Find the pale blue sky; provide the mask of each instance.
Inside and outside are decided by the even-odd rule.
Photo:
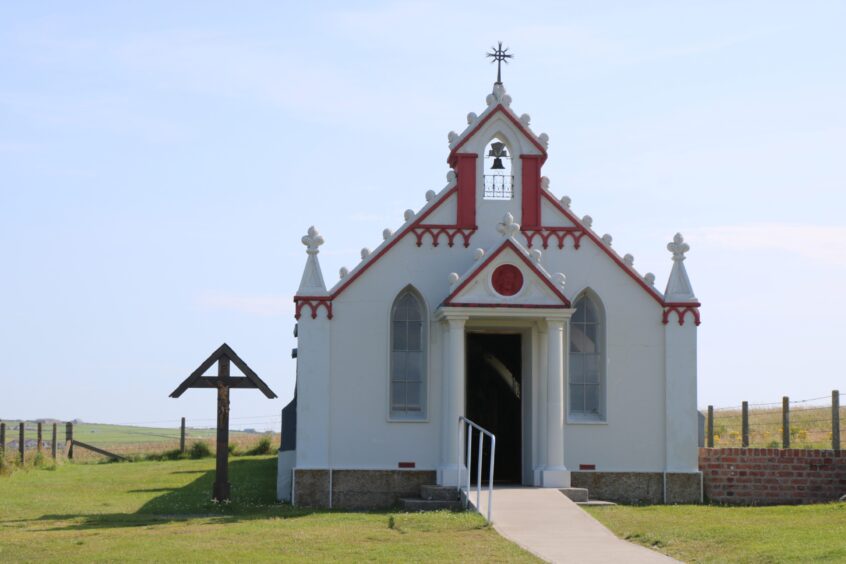
[[[462,130],[467,111],[481,112],[496,73],[483,54],[499,38],[517,54],[503,75],[517,113],[530,113],[534,130],[550,134],[549,159],[544,170],[556,195],[571,195],[575,213],[593,215],[595,230],[613,234],[615,249],[634,254],[639,271],[654,271],[662,289],[672,262],[664,245],[680,230],[692,247],[686,265],[703,306],[699,345],[699,403],[720,405],[819,396],[846,385],[843,363],[846,271],[846,33],[846,2],[539,2],[337,4],[297,2],[4,2],[0,8],[0,253],[2,257],[0,335],[4,360],[0,418],[53,417],[115,422],[177,421],[183,414],[198,425],[214,418],[213,392],[195,390],[174,401],[166,395],[224,340],[234,347],[281,397],[271,402],[255,392],[233,391],[233,417],[255,417],[256,426],[268,425],[293,393],[292,300],[306,256],[298,238],[314,223],[327,239],[320,256],[328,284],[335,283],[339,266],[355,266],[361,246],[376,247],[383,228],[401,225],[403,209],[423,206],[425,190],[443,187],[448,130]]]

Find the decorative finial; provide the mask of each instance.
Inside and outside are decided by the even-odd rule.
[[[451,184],[456,182],[457,178],[456,172],[453,170],[449,170],[446,175],[447,183]]]
[[[383,237],[383,241],[384,239],[386,241],[391,238],[393,234],[393,231],[389,228],[385,228],[382,233]]]
[[[634,262],[634,258],[632,254],[627,253],[623,258],[623,262],[629,267],[633,267]]]
[[[432,201],[435,198],[436,194],[433,190],[428,190],[425,194],[425,200],[428,202]]]
[[[651,272],[647,272],[643,277],[645,282],[650,286],[654,286],[655,282],[655,274]]]
[[[681,233],[676,233],[672,242],[668,243],[667,248],[673,255],[672,260],[679,262],[686,260],[684,254],[690,250],[690,248],[688,244],[684,242],[684,239]]]
[[[461,277],[455,272],[453,272],[448,275],[447,279],[450,286],[454,286],[458,281]]]
[[[542,175],[540,183],[541,184],[541,188],[546,191],[549,191],[550,187],[550,181],[548,177]]]
[[[303,244],[307,246],[307,253],[310,255],[315,255],[319,252],[318,247],[324,244],[324,238],[319,233],[317,229],[312,225],[308,230],[307,235],[303,236],[301,240]]]
[[[606,245],[611,246],[613,241],[613,237],[609,234],[608,235],[607,233],[602,236],[602,240]]]
[[[540,263],[541,261],[542,255],[542,251],[539,249],[535,248],[530,251],[530,255],[532,258],[536,263]]]
[[[367,248],[367,247],[363,247],[365,248],[362,248],[360,253],[362,261],[368,258],[371,253],[370,249]]]
[[[592,227],[593,219],[590,215],[585,215],[581,220],[585,227],[590,228]]]
[[[565,286],[566,282],[566,277],[563,273],[559,272],[555,273],[552,277],[555,282],[562,287]]]
[[[481,248],[478,248],[474,250],[473,256],[475,261],[478,261],[482,259],[485,255],[485,250]]]
[[[339,271],[339,273],[340,279],[344,279],[349,273],[349,270],[345,267],[341,267]]]
[[[415,217],[415,212],[411,209],[406,209],[404,213],[404,220],[407,222],[411,220]]]
[[[520,231],[520,225],[514,222],[514,216],[508,211],[503,218],[503,222],[498,224],[497,229],[501,234],[507,238],[510,238]]]
[[[560,202],[565,209],[569,209],[571,205],[572,199],[568,196],[565,195],[560,198]]]
[[[496,84],[502,84],[501,77],[501,64],[503,61],[508,65],[508,59],[513,58],[513,54],[508,53],[509,49],[507,46],[504,50],[500,40],[497,47],[492,47],[490,52],[485,55],[491,59],[491,63],[497,61],[497,79]]]

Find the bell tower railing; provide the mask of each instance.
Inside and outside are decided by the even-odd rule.
[[[484,187],[483,198],[487,200],[512,200],[514,197],[513,183],[514,185],[514,177],[510,175],[500,175],[486,174],[484,177]]]

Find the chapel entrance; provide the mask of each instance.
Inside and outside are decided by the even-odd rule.
[[[521,334],[477,333],[471,332],[467,335],[466,358],[466,414],[469,419],[496,435],[496,449],[494,465],[494,480],[498,483],[522,483],[522,398],[523,393],[521,369],[522,365]],[[487,481],[490,459],[489,440],[484,445],[482,478]],[[474,439],[471,478],[475,483],[476,475],[476,460],[478,456],[478,443]]]

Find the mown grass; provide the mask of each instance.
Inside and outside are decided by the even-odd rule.
[[[275,503],[276,460],[271,456],[233,459],[230,464],[233,503],[223,506],[210,502],[214,459],[104,464],[61,464],[53,471],[30,468],[0,479],[0,561],[225,561],[229,560],[418,562],[422,561],[537,562],[534,557],[496,534],[478,514],[441,512],[424,514],[389,512],[357,513],[298,509]]]
[[[651,506],[643,507],[621,506],[588,508],[589,513],[622,538],[648,546],[685,562],[846,562],[846,502],[817,505],[754,507],[699,506]]]

